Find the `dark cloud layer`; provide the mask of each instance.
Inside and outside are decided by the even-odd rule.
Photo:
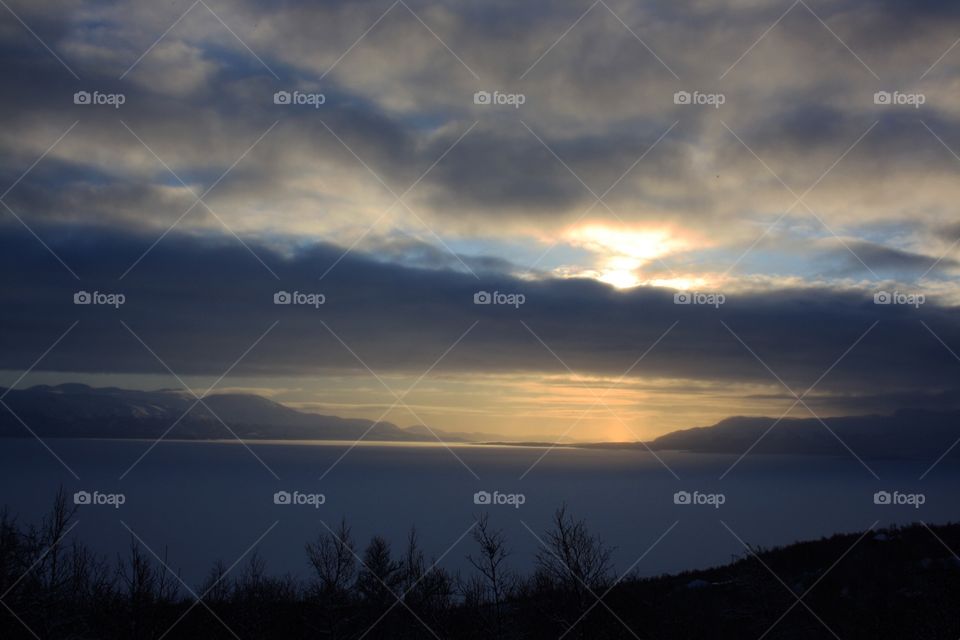
[[[648,287],[624,292],[590,280],[520,281],[496,271],[479,271],[479,280],[464,272],[395,266],[355,253],[347,256],[321,282],[320,275],[342,254],[340,249],[318,243],[287,258],[258,243],[250,246],[280,277],[279,282],[237,241],[170,234],[124,280],[117,279],[155,238],[79,229],[42,230],[46,241],[82,279],[76,282],[30,235],[5,227],[0,238],[0,273],[4,273],[0,368],[23,371],[76,319],[79,326],[39,364],[42,371],[162,373],[156,361],[120,324],[125,321],[177,374],[221,374],[275,321],[278,327],[236,368],[240,375],[310,374],[361,369],[355,358],[324,329],[324,322],[374,370],[420,374],[477,321],[477,326],[443,361],[436,372],[499,372],[532,371],[566,373],[566,369],[538,340],[542,341],[578,375],[620,375],[675,322],[676,328],[632,371],[635,375],[720,381],[776,382],[730,331],[736,334],[782,379],[800,393],[830,367],[878,320],[879,324],[817,387],[837,394],[927,393],[954,388],[960,365],[921,322],[955,349],[960,348],[960,318],[955,310],[929,301],[920,308],[876,305],[862,294],[816,289],[730,296],[722,307],[675,305],[673,291]],[[73,293],[79,290],[123,293],[128,301],[120,308],[73,305]],[[273,305],[276,290],[324,293],[327,301],[321,308]],[[477,290],[524,293],[527,302],[520,307],[474,305],[473,296]]]

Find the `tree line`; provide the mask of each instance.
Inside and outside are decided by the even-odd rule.
[[[602,592],[613,580],[612,550],[589,532],[584,522],[573,519],[563,506],[556,511],[531,577],[522,579],[508,564],[510,553],[503,532],[492,527],[486,515],[480,516],[471,532],[474,547],[467,557],[473,572],[449,572],[424,554],[415,528],[397,551],[385,537],[374,536],[361,548],[345,520],[334,529],[325,529],[303,547],[309,571],[307,578],[269,575],[264,559],[254,551],[236,568],[217,561],[205,579],[196,587],[187,585],[171,569],[165,552],[157,556],[133,536],[127,551],[112,562],[96,554],[70,533],[77,510],[62,490],[56,495],[52,508],[39,525],[22,526],[5,510],[0,513],[0,597],[0,638],[243,638],[500,638],[529,637],[518,625],[517,609],[523,601],[536,602],[542,622],[560,630],[575,629],[570,637],[591,637],[590,592]]]
[[[347,522],[322,530],[303,547],[308,571],[304,577],[270,574],[263,558],[253,551],[234,567],[217,561],[199,585],[187,585],[172,569],[164,551],[156,555],[133,535],[127,550],[112,560],[93,553],[73,532],[75,509],[61,489],[41,523],[24,526],[4,510],[0,516],[0,639],[108,640],[219,639],[397,639],[632,638],[754,638],[935,639],[960,637],[960,556],[960,525],[894,527],[857,534],[843,534],[773,549],[751,548],[722,567],[649,578],[615,575],[611,549],[562,506],[554,514],[548,530],[538,535],[542,545],[527,576],[513,570],[506,536],[482,514],[471,531],[472,546],[466,557],[472,570],[452,573],[426,557],[414,528],[397,548],[379,535],[359,546]]]

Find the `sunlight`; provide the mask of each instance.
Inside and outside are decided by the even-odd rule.
[[[632,230],[592,223],[571,230],[568,236],[572,242],[597,253],[631,258],[643,262],[647,262],[663,255],[677,248],[680,243],[666,230]]]
[[[598,428],[595,432],[590,434],[589,438],[604,442],[636,442],[643,437],[639,430],[618,419],[613,419],[604,427]]]
[[[651,286],[670,288],[684,291],[696,288],[703,288],[708,284],[708,280],[701,277],[678,277],[674,278],[668,278],[664,279],[660,278],[650,280],[645,283]]]
[[[596,254],[600,262],[592,269],[567,269],[564,274],[569,277],[591,277],[621,290],[648,283],[639,275],[639,270],[654,260],[689,246],[689,241],[680,239],[675,232],[665,228],[647,229],[633,229],[590,222],[574,228],[568,232],[567,238],[570,243]]]

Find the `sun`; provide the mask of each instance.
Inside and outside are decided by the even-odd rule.
[[[566,237],[571,244],[596,254],[598,262],[593,269],[566,270],[567,275],[593,278],[619,289],[626,289],[650,283],[641,276],[640,269],[660,258],[689,246],[689,242],[674,231],[666,228],[632,228],[624,226],[614,226],[598,223],[587,223],[569,230]]]

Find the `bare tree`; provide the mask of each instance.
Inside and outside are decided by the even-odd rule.
[[[209,605],[213,606],[226,604],[231,598],[233,592],[231,583],[227,578],[227,566],[222,560],[218,560],[211,569],[206,578],[201,584],[198,589],[197,594],[202,596],[204,601]]]
[[[610,584],[613,566],[612,559],[613,549],[606,546],[588,530],[584,520],[575,520],[566,513],[565,504],[555,511],[553,519],[553,528],[545,533],[545,548],[541,549],[536,556],[536,564],[540,573],[556,586],[575,591],[585,590],[600,591]]]
[[[548,615],[568,629],[585,614],[596,600],[612,582],[612,549],[606,546],[588,530],[584,520],[575,520],[567,514],[565,504],[554,513],[553,527],[545,533],[544,546],[537,554],[535,561],[537,568],[534,579],[538,590],[555,593],[548,606]],[[585,637],[587,625],[582,621],[577,625],[579,637]]]
[[[391,625],[391,617],[387,613],[396,611],[395,603],[400,594],[400,588],[403,577],[401,563],[393,559],[389,543],[382,536],[373,536],[363,553],[363,567],[357,578],[357,591],[363,612],[364,624],[370,625],[379,620],[374,631],[368,637],[385,637],[385,629]]]
[[[492,530],[489,524],[488,514],[483,514],[478,519],[478,523],[472,535],[479,548],[479,553],[476,557],[472,555],[467,556],[468,561],[480,573],[480,578],[467,583],[468,599],[475,600],[474,604],[486,623],[488,634],[493,638],[504,638],[504,608],[506,600],[515,592],[518,577],[504,564],[510,554],[502,530]]]
[[[306,544],[305,547],[309,562],[315,573],[317,591],[321,594],[327,596],[346,593],[354,583],[357,574],[355,552],[351,531],[344,518],[335,533],[325,532],[320,534],[315,542]]]
[[[303,599],[302,590],[295,580],[287,574],[274,577],[267,572],[266,562],[257,550],[251,552],[244,564],[239,576],[234,580],[231,607],[234,623],[234,631],[245,640],[252,640],[279,637],[290,637],[287,625],[294,626],[294,617],[289,613],[296,609],[295,604]]]
[[[309,591],[320,613],[320,631],[328,637],[341,637],[340,629],[349,621],[353,597],[353,590],[357,577],[357,564],[351,530],[343,518],[336,532],[332,533],[328,531],[319,534],[316,541],[305,545],[308,561],[314,572],[314,578],[310,586]]]
[[[163,623],[163,613],[165,608],[176,602],[179,592],[179,587],[176,577],[170,574],[165,565],[169,564],[167,549],[164,549],[162,563],[156,563],[142,550],[139,542],[131,535],[128,558],[118,557],[116,573],[116,580],[120,591],[119,595],[127,613],[126,620],[130,623],[127,632],[133,637],[153,638],[157,636]]]
[[[450,607],[453,593],[453,580],[447,572],[437,566],[435,561],[428,566],[419,544],[416,528],[411,528],[408,538],[406,551],[402,563],[402,587],[401,596],[406,604],[422,619],[435,623],[439,623]],[[419,625],[418,621],[410,620],[411,625],[415,628]]]
[[[40,530],[34,537],[39,563],[35,574],[40,578],[42,588],[49,593],[55,594],[63,588],[69,579],[70,568],[68,557],[69,546],[64,540],[76,513],[76,506],[68,506],[65,490],[61,486],[55,497],[53,507],[49,515],[44,518]]]

